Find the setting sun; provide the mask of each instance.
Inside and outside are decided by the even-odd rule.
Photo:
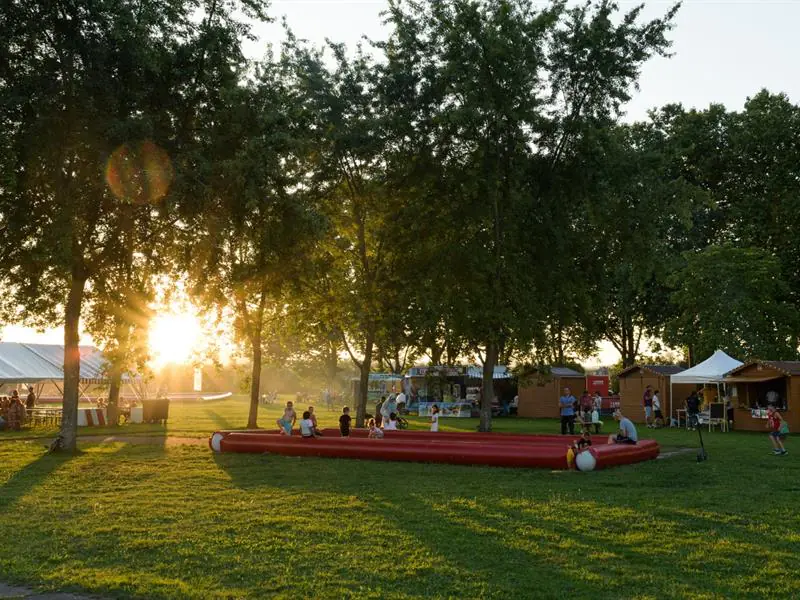
[[[188,363],[201,342],[202,327],[197,317],[191,314],[166,314],[157,317],[152,321],[149,339],[149,344],[154,365],[161,366],[171,363]]]

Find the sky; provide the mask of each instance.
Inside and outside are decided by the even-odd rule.
[[[701,109],[712,103],[720,103],[734,110],[741,109],[746,99],[764,88],[774,92],[786,92],[794,103],[800,101],[800,69],[797,58],[800,54],[800,38],[797,34],[797,25],[800,21],[800,0],[684,0],[676,20],[676,26],[670,34],[673,57],[653,59],[643,67],[639,87],[626,107],[626,120],[645,119],[648,110],[674,102]],[[387,6],[384,0],[273,0],[271,15],[279,19],[284,16],[297,37],[322,45],[326,37],[353,47],[365,36],[372,39],[381,39],[387,35],[379,14]],[[63,343],[63,333],[59,330],[40,333],[22,327],[4,327],[1,334],[4,341]],[[253,59],[263,54],[265,43],[280,41],[281,26],[277,23],[257,28],[258,42],[248,44],[246,51]],[[666,12],[673,3],[661,0],[645,1],[644,18],[654,18]],[[609,344],[604,344],[598,358],[587,362],[589,366],[615,363],[619,356]],[[623,10],[632,8],[640,2],[618,0]],[[84,343],[92,341],[84,336]]]

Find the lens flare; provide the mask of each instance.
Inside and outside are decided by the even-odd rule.
[[[137,143],[126,143],[117,148],[108,159],[105,172],[106,182],[112,192],[118,199],[140,204],[157,202],[167,194],[173,178],[172,164],[167,153],[150,140],[145,140]]]

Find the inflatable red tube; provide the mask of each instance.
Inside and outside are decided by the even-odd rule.
[[[396,461],[438,462],[452,464],[561,469],[567,468],[567,449],[575,437],[519,435],[519,440],[513,439],[495,440],[475,439],[478,434],[464,434],[468,439],[449,439],[437,433],[425,432],[388,432],[384,439],[370,439],[360,435],[346,438],[333,435],[310,439],[294,436],[289,437],[273,433],[255,432],[216,432],[209,440],[210,449],[219,452],[272,453],[291,456],[312,456]],[[595,445],[591,450],[596,459],[596,469],[653,459],[658,453],[658,444],[650,439],[635,445]],[[496,434],[482,434],[490,437]]]
[[[493,433],[467,432],[433,432],[426,430],[396,430],[394,431],[384,431],[385,438],[435,440],[439,441],[446,440],[454,441],[459,440],[474,442],[479,441],[488,441],[500,443],[543,443],[547,441],[559,444],[571,445],[580,435],[538,434]],[[273,430],[237,430],[221,431],[218,433],[250,433],[260,435],[273,435],[280,432]],[[368,436],[368,430],[363,428],[359,429],[353,428],[350,434],[350,438],[364,438]],[[321,430],[324,437],[340,437],[340,431],[335,428],[326,428]],[[608,434],[596,434],[592,437],[596,443],[606,443]]]

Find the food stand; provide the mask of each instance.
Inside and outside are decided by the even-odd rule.
[[[387,396],[392,393],[399,394],[402,389],[404,379],[403,376],[391,373],[370,373],[368,381],[368,402],[373,403],[379,401],[382,396]],[[358,398],[360,378],[351,378],[351,392],[353,398]]]
[[[408,398],[408,408],[421,416],[428,416],[434,403],[440,408],[440,416],[455,417],[463,417],[478,416],[481,395],[482,367],[474,366],[428,366],[411,368],[406,377],[405,387]],[[495,395],[500,402],[510,403],[517,392],[516,382],[505,366],[497,366],[493,373]]]
[[[800,361],[752,361],[728,372],[724,380],[733,409],[734,427],[739,430],[766,431],[767,408],[771,403],[779,410],[792,431],[797,431],[800,425]]]

